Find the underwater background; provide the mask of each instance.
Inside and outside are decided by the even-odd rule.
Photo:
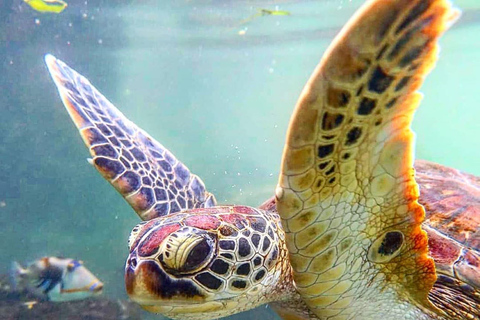
[[[257,206],[273,194],[277,179],[286,131],[293,107],[304,85],[329,43],[364,0],[280,1],[135,0],[126,1],[69,1],[67,9],[59,14],[35,12],[21,0],[1,0],[0,6],[0,224],[2,239],[0,273],[8,273],[12,260],[25,263],[46,255],[57,255],[79,259],[105,283],[104,295],[114,299],[126,299],[123,277],[128,235],[139,220],[128,204],[86,161],[89,154],[63,106],[43,61],[45,53],[51,53],[85,76],[132,121],[145,130],[171,151],[205,182],[208,190],[215,194],[219,203]],[[480,2],[476,0],[457,0],[453,3],[463,11],[461,18],[441,39],[440,59],[421,90],[425,97],[414,119],[413,128],[417,135],[416,156],[480,175],[480,101]],[[278,319],[274,312],[264,306],[229,319]],[[260,8],[290,11],[290,16],[254,16]],[[162,318],[145,312],[144,319]]]

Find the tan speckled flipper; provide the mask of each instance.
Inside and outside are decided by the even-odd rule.
[[[458,14],[443,0],[379,0],[369,2],[354,16],[337,37],[312,75],[299,100],[290,124],[277,191],[277,207],[287,234],[287,241],[298,290],[312,310],[322,319],[424,319],[418,309],[423,309],[425,313],[438,312],[426,298],[436,278],[433,260],[427,256],[427,238],[421,227],[425,212],[418,202],[418,188],[414,180],[413,162],[414,138],[409,124],[422,96],[416,91],[437,58],[437,39]]]
[[[200,178],[190,172],[186,166],[175,158],[173,154],[130,121],[93,86],[89,81],[62,62],[51,55],[46,55],[45,60],[51,75],[57,87],[62,100],[73,121],[78,129],[93,158],[91,162],[104,178],[112,184],[115,188],[128,202],[142,219],[146,220],[187,209],[215,206],[216,201],[213,195],[208,192]]]

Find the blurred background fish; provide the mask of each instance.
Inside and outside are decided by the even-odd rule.
[[[262,9],[257,9],[257,12],[254,14],[241,21],[240,22],[236,27],[238,27],[248,23],[255,19],[259,17],[266,16],[289,16],[292,14],[288,11],[282,10],[278,10],[278,5],[274,10],[260,8]],[[246,33],[246,29],[243,29],[238,32],[239,35],[243,35]]]
[[[39,12],[43,12],[60,13],[67,7],[67,3],[61,0],[24,0],[24,2],[28,4],[31,8]]]
[[[12,262],[12,278],[15,289],[19,291],[26,290],[34,294],[51,301],[66,301],[83,299],[101,293],[103,288],[103,283],[86,268],[84,267],[82,262],[74,259],[55,257],[44,257],[35,261],[24,268],[17,262]]]

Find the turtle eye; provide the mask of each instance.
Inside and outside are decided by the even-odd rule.
[[[194,270],[210,257],[210,255],[212,248],[207,239],[208,238],[204,238],[193,247],[188,254],[182,269],[186,271],[192,271]]]
[[[161,255],[158,257],[165,269],[174,274],[188,274],[196,272],[206,266],[210,261],[214,252],[215,242],[212,235],[203,230],[192,229],[188,228],[188,231],[184,230],[180,230],[169,235],[162,245]]]

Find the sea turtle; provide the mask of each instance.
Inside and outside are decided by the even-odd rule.
[[[147,310],[178,319],[214,319],[270,303],[283,319],[479,319],[480,287],[480,178],[425,161],[417,161],[413,170],[414,138],[410,126],[414,111],[421,100],[417,90],[437,57],[437,39],[459,14],[447,0],[372,0],[363,6],[337,36],[306,85],[295,109],[287,135],[279,181],[274,197],[257,208],[242,206],[217,206],[214,195],[208,192],[199,177],[193,174],[165,148],[124,116],[82,76],[51,55],[46,55],[46,62],[63,101],[93,157],[90,162],[122,195],[144,221],[134,228],[129,239],[129,253],[125,270],[126,289],[130,297]]]

